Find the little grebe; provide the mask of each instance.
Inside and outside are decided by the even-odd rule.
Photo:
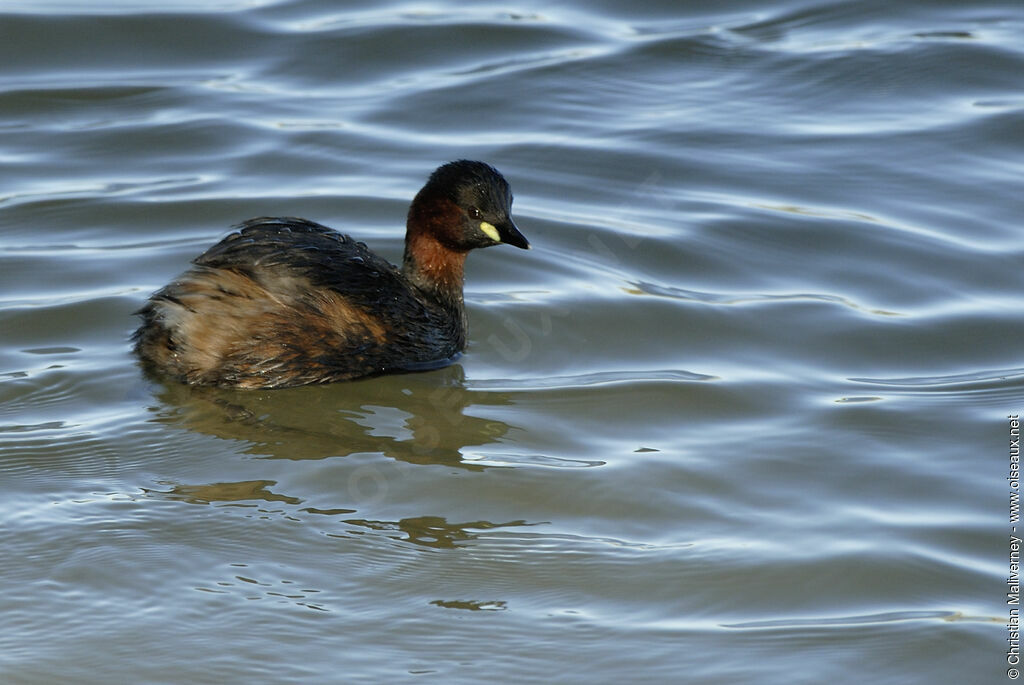
[[[467,333],[463,296],[464,262],[469,250],[504,243],[527,249],[529,244],[510,218],[512,198],[509,184],[497,170],[482,162],[462,160],[440,166],[414,198],[408,213],[403,266],[400,270],[353,239],[314,222],[297,218],[259,218],[246,221],[233,233],[192,261],[195,266],[152,296],[138,313],[144,321],[134,335],[135,351],[149,368],[190,384],[253,388],[275,388],[337,381],[384,373],[443,367],[465,348]]]

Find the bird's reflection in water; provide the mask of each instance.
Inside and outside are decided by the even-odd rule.
[[[496,406],[511,403],[506,393],[465,389],[463,368],[457,364],[438,371],[381,377],[339,384],[270,391],[249,391],[187,386],[174,383],[158,383],[156,394],[162,405],[156,409],[158,421],[226,439],[246,441],[245,453],[288,459],[317,459],[363,453],[376,453],[409,463],[451,465],[473,470],[485,468],[478,464],[463,463],[462,453],[465,447],[492,444],[513,428],[502,421],[470,415],[464,411],[471,406]]]
[[[331,517],[340,517],[339,521],[345,528],[344,532],[328,532],[327,538],[349,538],[369,532],[374,532],[392,539],[438,549],[453,549],[478,539],[483,532],[506,528],[515,528],[537,524],[519,520],[497,523],[482,520],[456,523],[450,523],[445,517],[433,516],[408,517],[395,521],[376,520],[361,518],[348,518],[357,510],[342,508],[329,509],[292,507],[285,515],[293,521],[307,514]],[[289,505],[301,505],[301,499],[277,493],[270,489],[276,481],[256,480],[252,481],[226,482],[196,485],[164,483],[169,489],[151,488],[144,489],[145,496],[205,505],[216,504],[254,507],[264,514],[271,513],[264,503],[278,503]]]
[[[251,481],[225,482],[196,485],[161,483],[170,487],[166,490],[155,488],[143,488],[143,492],[149,496],[158,496],[169,500],[182,501],[194,504],[231,503],[261,501],[270,503],[277,502],[294,505],[301,503],[299,498],[276,493],[269,488],[277,482],[266,480],[255,480]],[[343,510],[352,514],[354,510]]]
[[[476,472],[490,467],[462,461],[465,447],[492,444],[513,428],[502,421],[466,414],[467,408],[507,405],[512,402],[506,393],[466,389],[462,367],[455,365],[427,373],[390,376],[325,386],[266,391],[251,391],[196,387],[156,381],[155,421],[224,439],[244,442],[242,452],[271,458],[292,459],[320,459],[358,454],[379,454],[405,463],[455,466]],[[479,521],[453,523],[442,517],[426,515],[392,521],[369,518],[363,500],[345,501],[352,493],[339,489],[342,500],[330,508],[303,506],[303,498],[275,492],[273,479],[197,484],[164,481],[145,491],[147,496],[204,505],[254,507],[263,514],[277,514],[292,519],[319,520],[332,519],[339,526],[328,525],[328,537],[350,538],[374,534],[424,547],[453,549],[476,540],[483,532],[501,528],[534,525],[521,520],[502,523]],[[363,509],[361,519],[352,515]]]
[[[358,519],[346,519],[346,523],[375,531],[383,531],[385,535],[394,539],[410,542],[423,546],[445,549],[455,548],[466,542],[473,541],[480,537],[480,531],[488,531],[502,528],[535,525],[522,520],[499,523],[481,521],[450,523],[444,517],[430,516],[422,516],[401,519],[395,522]]]

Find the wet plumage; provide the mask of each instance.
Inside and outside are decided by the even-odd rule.
[[[467,331],[463,299],[463,263],[469,250],[505,242],[524,248],[529,246],[510,218],[511,191],[499,172],[482,162],[458,161],[438,168],[415,198],[408,214],[405,253],[401,270],[372,252],[362,243],[312,221],[296,218],[259,218],[244,222],[239,229],[192,261],[193,267],[155,294],[138,313],[144,321],[135,334],[135,350],[147,367],[188,384],[267,388],[331,382],[384,373],[425,369],[445,365],[465,348]]]

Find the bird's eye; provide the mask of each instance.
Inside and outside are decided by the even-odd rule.
[[[469,208],[468,212],[471,218],[475,220],[478,220],[482,218],[482,214],[477,207],[474,206]]]

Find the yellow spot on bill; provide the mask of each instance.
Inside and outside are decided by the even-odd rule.
[[[480,222],[480,229],[483,233],[496,242],[501,242],[499,234],[495,226],[488,222]]]

